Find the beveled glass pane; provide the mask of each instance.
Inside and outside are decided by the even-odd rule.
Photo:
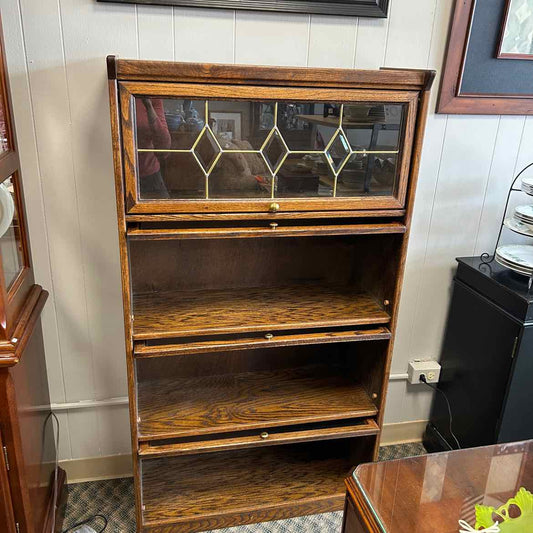
[[[377,196],[392,196],[396,187],[398,176],[397,162],[398,158],[397,154],[352,154],[338,176],[336,192],[336,197],[351,197],[368,195]]]
[[[296,197],[329,197],[333,195],[335,176],[327,159],[324,154],[289,154],[281,166],[277,174],[275,189],[275,196],[287,198]]]
[[[281,137],[277,131],[274,131],[268,140],[263,150],[263,154],[272,172],[275,172],[277,169],[287,151]]]
[[[222,154],[214,166],[209,177],[209,198],[267,198],[271,196],[272,178],[260,153],[235,153],[231,152]]]
[[[24,254],[22,238],[21,220],[19,216],[15,194],[15,178],[12,176],[0,184],[0,209],[1,213],[0,222],[0,252],[6,287],[8,290],[24,266]]]
[[[339,131],[328,149],[326,153],[328,157],[335,172],[338,172],[344,161],[350,152],[350,148],[348,142],[342,132]]]
[[[297,151],[307,151],[324,150],[340,125],[340,104],[308,103],[297,102],[297,103],[278,103],[277,125],[289,149]]]
[[[205,124],[205,101],[168,98],[137,97],[135,101],[136,113],[136,137],[138,149],[162,150],[191,149],[203,128]]]
[[[7,114],[6,116],[7,110],[4,101],[0,93],[0,153],[10,150],[9,149],[8,129],[7,120]]]
[[[405,109],[403,104],[372,104],[362,103],[346,105],[344,107],[342,124],[352,150],[357,151],[365,150],[374,151],[391,151],[398,150],[401,131]]]
[[[263,145],[268,135],[274,126],[275,104],[268,102],[222,101],[209,101],[209,124],[220,144],[224,150],[259,150]]]
[[[205,129],[194,149],[196,155],[202,166],[206,172],[210,169],[217,156],[220,151],[220,149],[209,129]]]
[[[139,194],[141,199],[169,199],[206,198],[206,182],[205,175],[192,152],[138,152],[138,168]],[[141,173],[144,169],[148,169],[145,174]]]

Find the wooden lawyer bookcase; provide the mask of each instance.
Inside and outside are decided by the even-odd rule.
[[[109,57],[108,64],[118,215],[138,530],[155,533],[190,532],[343,508],[343,480],[355,465],[377,457],[402,277],[432,71],[398,70],[368,71],[214,65],[125,60]]]

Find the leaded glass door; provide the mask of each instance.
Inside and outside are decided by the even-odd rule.
[[[182,84],[145,84],[121,83],[126,185],[129,212],[241,212],[403,208],[416,112],[416,93],[407,92],[224,86],[197,86]]]

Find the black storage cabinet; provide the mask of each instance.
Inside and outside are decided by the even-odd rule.
[[[453,286],[453,292],[441,357],[442,372],[438,386],[450,399],[453,417],[453,430],[463,448],[529,439],[533,439],[533,291],[528,292],[528,279],[500,266],[496,262],[486,265],[476,258],[458,258],[458,267]],[[456,447],[449,430],[448,410],[441,394],[435,394],[430,419],[424,437],[424,445],[430,452],[448,449],[447,442]]]

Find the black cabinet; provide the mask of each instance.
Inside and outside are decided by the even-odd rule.
[[[439,387],[449,398],[453,415],[453,429],[462,447],[478,446],[533,438],[533,305],[533,295],[528,293],[526,278],[494,263],[485,265],[477,258],[459,258],[441,357],[442,370]],[[424,436],[424,445],[431,451],[447,449],[446,442],[454,443],[450,434],[448,411],[442,395],[438,394],[434,399],[429,423]]]

